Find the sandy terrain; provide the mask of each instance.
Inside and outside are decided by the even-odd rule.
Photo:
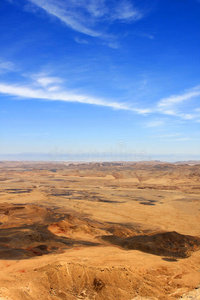
[[[0,162],[0,300],[16,300],[101,299],[141,299],[200,299],[200,164],[173,164],[156,162],[146,163],[101,163],[79,164],[57,163]]]

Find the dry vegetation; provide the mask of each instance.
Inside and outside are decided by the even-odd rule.
[[[0,268],[0,299],[19,300],[97,299],[179,299],[183,294],[193,291],[184,299],[199,299],[199,292],[197,288],[200,282],[200,164],[173,164],[156,162],[146,163],[108,163],[72,164],[62,163],[0,162]]]

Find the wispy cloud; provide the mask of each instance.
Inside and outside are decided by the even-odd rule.
[[[180,133],[175,133],[171,134],[163,134],[155,136],[153,137],[162,141],[168,141],[166,142],[173,141],[187,141],[193,139],[190,137],[181,137],[182,134]]]
[[[47,75],[49,74],[43,73],[38,73],[40,74],[35,74],[31,76],[32,79],[36,86],[38,86],[44,88],[49,91],[53,91],[61,89],[60,88],[60,84],[62,84],[63,80],[60,78]]]
[[[49,75],[49,73],[43,72],[35,74],[19,74],[19,79],[25,77],[25,80],[18,84],[13,84],[5,82],[0,82],[0,93],[23,99],[41,99],[49,101],[55,101],[74,102],[107,107],[118,110],[124,110],[131,111],[137,114],[144,115],[151,115],[154,117],[144,126],[151,128],[162,127],[172,117],[180,123],[181,120],[185,122],[188,121],[199,122],[200,118],[200,110],[199,106],[192,108],[185,110],[182,104],[185,101],[189,101],[200,95],[200,86],[197,86],[178,95],[173,95],[162,99],[155,103],[154,107],[137,107],[141,105],[130,103],[130,99],[128,99],[128,103],[120,102],[108,98],[94,97],[88,94],[84,94],[70,90],[65,87],[65,80],[59,77]],[[0,70],[14,70],[14,64],[10,62],[0,61]]]
[[[122,22],[126,21],[133,22],[138,20],[142,18],[143,16],[142,12],[134,7],[131,1],[120,1],[115,0],[111,2],[107,0],[78,0],[80,1],[70,0],[66,1],[62,0],[27,0],[31,3],[44,10],[48,14],[53,16],[57,18],[64,23],[69,27],[74,30],[81,33],[93,37],[108,38],[110,37],[98,28],[102,21],[106,23],[118,21]]]
[[[165,121],[163,120],[154,120],[146,124],[146,127],[160,127],[164,125]]]
[[[5,61],[0,59],[0,74],[11,71],[15,70],[14,69],[14,65],[13,63],[9,61]]]
[[[76,14],[73,8],[77,7],[77,5],[73,5],[73,1],[68,1],[68,5],[63,2],[64,1],[40,0],[31,0],[29,1],[33,3],[47,12],[47,13],[56,17],[61,21],[63,22],[72,29],[90,36],[96,37],[101,35],[102,34],[98,32],[89,28],[84,24],[83,20],[84,20],[78,13]]]
[[[187,141],[193,139],[189,137],[183,137],[181,138],[175,138],[169,139],[165,139],[165,141],[174,141],[172,142],[181,141]],[[163,138],[162,140],[164,140]]]
[[[80,44],[85,44],[85,45],[89,44],[89,41],[85,40],[87,39],[78,38],[80,37],[76,37],[74,38],[75,42],[76,42]]]
[[[190,101],[199,96],[200,96],[200,85],[181,93],[180,95],[173,95],[169,97],[161,99],[157,104],[157,110],[161,113],[167,115],[178,117],[185,120],[194,120],[199,117],[198,110],[198,108],[193,110],[192,112],[186,112],[182,111],[182,106],[184,102]]]
[[[151,110],[144,108],[139,108],[133,107],[127,104],[95,97],[87,95],[77,94],[63,89],[61,85],[58,84],[62,82],[60,78],[47,76],[40,76],[32,75],[33,80],[32,84],[28,86],[20,84],[21,85],[15,85],[4,83],[0,83],[0,93],[24,99],[41,99],[51,101],[55,101],[74,102],[107,107],[118,110],[124,110],[131,111],[138,114],[144,115],[148,114]]]
[[[198,86],[180,95],[173,95],[167,98],[164,98],[159,101],[158,106],[159,108],[164,109],[169,108],[177,104],[179,104],[185,101],[191,100],[191,99],[195,97],[200,96],[200,86]]]
[[[195,111],[192,113],[188,113],[180,112],[180,108],[179,111],[174,109],[174,110],[165,109],[161,110],[159,109],[158,111],[163,114],[166,115],[177,117],[185,120],[193,120],[200,116],[199,115],[195,113]]]
[[[156,136],[156,138],[170,138],[180,136],[180,133],[174,133],[172,134],[164,134]]]
[[[136,35],[142,37],[147,38],[151,40],[155,39],[155,36],[152,34],[146,33],[142,33],[138,32],[137,34],[136,32]]]
[[[173,139],[176,141],[187,141],[193,139],[189,137],[185,137],[181,138]]]
[[[114,10],[114,13],[113,13],[111,18],[114,20],[131,21],[136,21],[142,18],[143,16],[142,12],[141,12],[135,8],[134,8],[132,3],[128,1],[120,1]]]

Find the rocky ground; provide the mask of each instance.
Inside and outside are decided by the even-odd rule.
[[[195,163],[173,164],[156,162],[146,163],[96,163],[89,164],[0,162],[0,299],[14,300],[37,299],[122,299],[199,299],[200,269],[200,165]]]

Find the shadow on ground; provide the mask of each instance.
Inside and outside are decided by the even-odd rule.
[[[194,251],[200,250],[200,238],[187,235],[183,235],[174,231],[170,232],[159,233],[151,235],[142,235],[131,237],[122,237],[113,235],[109,236],[103,236],[100,238],[111,244],[116,245],[128,250],[138,250],[143,252],[150,253],[156,255],[169,257],[174,258],[186,258],[190,256]]]
[[[200,238],[187,235],[183,235],[176,232],[166,232],[154,231],[142,228],[137,224],[123,224],[100,222],[92,220],[83,215],[71,212],[64,212],[60,209],[28,204],[22,205],[4,203],[0,205],[0,259],[26,259],[38,256],[50,254],[55,252],[60,253],[70,248],[77,247],[88,247],[113,245],[128,250],[137,250],[156,255],[163,256],[165,260],[174,260],[178,258],[187,258],[195,251],[200,250]]]
[[[34,205],[14,205],[6,203],[0,204],[0,259],[25,259],[48,254],[55,252],[61,252],[72,247],[78,247],[82,246],[87,247],[96,246],[100,244],[86,240],[66,237],[65,232],[61,227],[59,232],[55,233],[49,230],[49,226],[53,226],[55,224],[62,224],[65,220],[72,219],[71,215],[58,213],[54,210]]]

